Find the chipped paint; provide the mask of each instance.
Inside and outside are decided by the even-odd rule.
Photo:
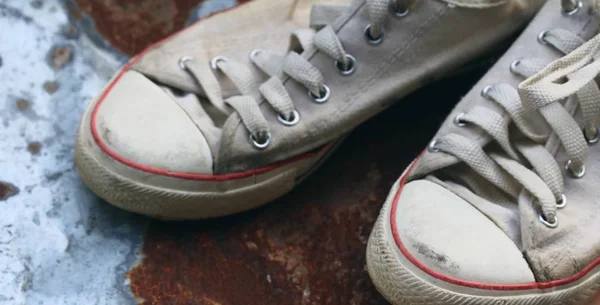
[[[37,141],[33,141],[33,142],[28,143],[27,147],[27,151],[28,151],[33,155],[39,155],[42,145],[41,143]]]
[[[19,111],[24,111],[28,109],[29,107],[29,102],[27,100],[23,99],[18,99],[16,103],[16,106]]]
[[[4,201],[8,199],[8,198],[16,195],[19,193],[19,189],[14,185],[10,183],[6,182],[0,181],[0,201]]]
[[[55,69],[61,69],[68,63],[72,60],[73,54],[73,48],[69,44],[64,46],[57,46],[53,47],[50,53],[50,58],[51,66]]]
[[[93,63],[89,58],[90,46],[84,44],[81,38],[76,40],[67,37],[62,30],[68,23],[67,15],[60,2],[55,0],[35,1],[12,1],[0,0],[0,52],[2,59],[0,70],[0,180],[0,263],[0,305],[37,304],[41,305],[86,304],[126,305],[136,303],[125,283],[124,274],[135,261],[146,219],[120,211],[101,201],[85,188],[74,169],[72,154],[74,138],[80,116],[89,101],[103,86],[107,79],[97,75]]]
[[[54,81],[48,81],[43,84],[43,86],[44,90],[49,94],[53,94],[59,89],[59,85],[58,82]]]
[[[37,304],[41,305],[74,304],[126,305],[136,303],[125,275],[139,258],[138,251],[148,219],[125,212],[111,206],[96,197],[84,186],[73,165],[73,143],[80,117],[90,100],[97,95],[108,79],[127,58],[90,37],[93,32],[79,28],[83,23],[74,23],[66,8],[68,0],[20,1],[0,0],[0,84],[0,182],[0,264],[2,271],[0,278],[0,305]],[[233,1],[209,0],[202,8],[216,8]]]

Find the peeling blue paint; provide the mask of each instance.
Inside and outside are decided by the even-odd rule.
[[[81,182],[73,164],[73,142],[80,116],[88,103],[99,91],[121,62],[118,54],[103,53],[108,60],[102,62],[104,73],[98,73],[96,64],[98,52],[84,36],[65,35],[64,27],[68,25],[67,14],[58,1],[46,1],[37,9],[28,1],[0,0],[0,55],[3,61],[0,70],[0,180],[15,185],[21,192],[0,203],[0,304],[136,304],[127,285],[125,274],[139,258],[136,253],[140,246],[147,219],[121,211],[98,199]],[[54,69],[51,65],[51,49],[69,45],[74,55],[62,68]],[[42,87],[46,81],[57,81],[61,86],[51,95]],[[39,142],[39,153],[27,152],[27,145],[32,142]]]

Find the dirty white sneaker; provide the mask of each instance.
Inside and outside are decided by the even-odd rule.
[[[520,28],[541,6],[543,0],[428,0],[424,1],[360,0],[347,7],[322,5],[313,7],[310,16],[310,29],[299,29],[300,24],[288,20],[294,7],[305,7],[306,1],[257,0],[223,14],[213,16],[144,52],[125,67],[84,115],[77,142],[76,162],[84,180],[99,195],[111,203],[130,211],[168,219],[190,219],[222,216],[260,206],[286,193],[333,151],[343,136],[359,124],[430,80],[444,76],[492,48]],[[292,32],[292,39],[288,49],[288,38],[283,35]]]
[[[598,140],[598,122],[600,118],[600,91],[594,79],[600,73],[600,37],[591,38],[598,30],[594,1],[550,0],[511,48],[458,105],[425,151],[406,171],[392,189],[369,240],[367,253],[368,271],[379,291],[393,304],[516,304],[550,304],[583,305],[600,290],[600,226],[599,215],[600,146],[594,145]],[[561,54],[571,53],[557,61]]]

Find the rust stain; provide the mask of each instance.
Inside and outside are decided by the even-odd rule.
[[[258,210],[217,220],[180,223],[153,221],[149,228],[143,249],[145,260],[129,273],[133,293],[147,305],[213,305],[263,305],[267,304],[288,305],[326,304],[339,305],[362,305],[387,304],[374,288],[365,269],[365,247],[374,222],[391,186],[409,163],[423,149],[451,108],[479,77],[481,70],[476,74],[463,76],[436,84],[415,94],[361,126],[349,137],[336,154],[309,178],[288,195]]]
[[[42,143],[37,141],[32,142],[28,143],[27,148],[28,151],[33,155],[39,155],[40,152],[42,147]]]
[[[19,189],[11,183],[0,181],[0,201],[3,201],[19,193]]]
[[[51,94],[55,93],[59,88],[59,86],[58,82],[54,81],[48,81],[43,84],[43,85],[44,90],[49,94]]]
[[[147,46],[181,29],[189,18],[191,11],[203,0],[164,0],[142,1],[118,0],[75,0],[80,10],[74,10],[72,14],[77,18],[81,18],[81,12],[91,16],[99,33],[116,48],[125,54],[132,56],[140,52]]]
[[[27,110],[30,106],[30,102],[24,99],[18,99],[16,103],[16,106],[19,111],[23,111]]]
[[[68,45],[64,46],[56,46],[52,48],[51,53],[51,66],[56,70],[61,69],[72,60],[73,56],[73,48]]]
[[[75,39],[79,37],[79,30],[76,25],[71,24],[67,24],[61,28],[61,30],[64,36],[69,39]]]

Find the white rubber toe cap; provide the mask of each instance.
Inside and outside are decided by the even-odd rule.
[[[425,180],[416,180],[405,185],[400,196],[395,217],[398,229],[398,235],[402,243],[415,258],[428,268],[438,273],[461,280],[489,284],[514,284],[535,282],[534,277],[526,261],[514,242],[489,219],[470,204],[452,192],[435,183]]]
[[[130,70],[124,73],[100,103],[95,116],[95,126],[99,139],[113,152],[124,158],[145,166],[169,171],[202,174],[213,174],[213,158],[207,142],[202,134],[183,109],[158,86],[138,72]]]

